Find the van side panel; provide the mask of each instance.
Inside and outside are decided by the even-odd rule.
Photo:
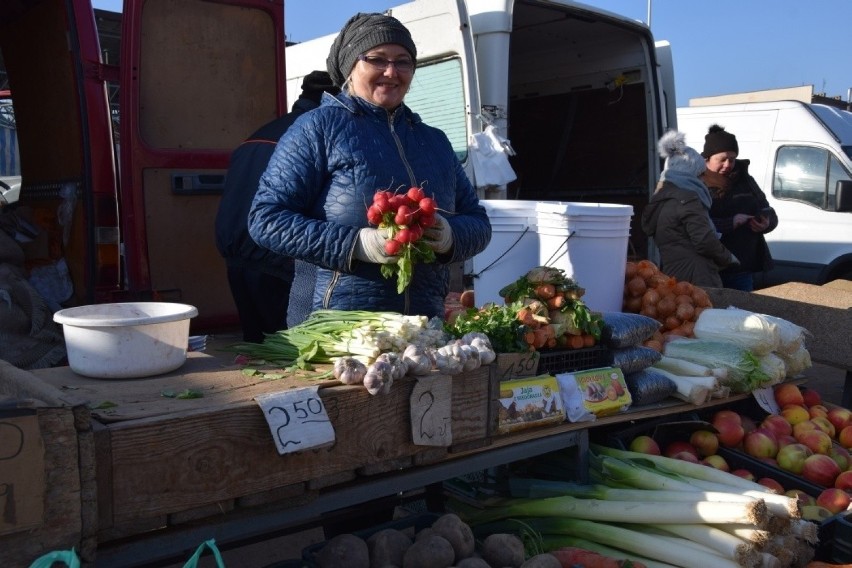
[[[125,209],[128,278],[131,290],[139,294],[195,304],[200,314],[192,324],[206,328],[235,324],[237,315],[229,291],[224,262],[215,248],[214,222],[230,154],[253,130],[284,112],[283,18],[281,6],[253,0],[234,0],[230,2],[207,2],[199,0],[149,0],[133,4],[133,12],[125,15],[124,37],[134,46],[124,51],[122,93],[122,186]]]

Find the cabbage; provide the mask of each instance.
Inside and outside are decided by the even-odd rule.
[[[671,357],[683,359],[712,368],[725,368],[729,374],[722,384],[731,388],[732,392],[739,393],[750,392],[769,382],[771,377],[761,368],[760,360],[753,352],[733,342],[702,339],[694,339],[685,338],[668,341],[664,347],[664,355]]]
[[[693,332],[695,337],[700,339],[724,341],[734,343],[750,351],[756,355],[763,355],[778,349],[780,342],[779,326],[766,316],[738,308],[718,309],[709,308],[702,311],[695,323]]]
[[[778,352],[777,355],[784,361],[786,370],[786,378],[793,378],[803,371],[811,367],[812,363],[809,351],[802,345],[798,350],[792,353]]]

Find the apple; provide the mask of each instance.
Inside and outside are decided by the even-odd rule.
[[[818,416],[827,417],[828,413],[828,409],[822,405],[816,405],[812,406],[807,406],[811,418]]]
[[[785,496],[797,499],[801,507],[802,506],[806,506],[815,505],[816,501],[814,497],[810,495],[802,489],[792,489],[785,492]]]
[[[804,400],[803,395],[798,386],[792,383],[782,383],[774,387],[774,395],[776,402],[780,408],[789,405],[804,405]]]
[[[745,434],[755,430],[758,426],[753,419],[747,416],[741,416],[741,424]]]
[[[837,435],[837,441],[843,448],[847,449],[852,448],[852,425],[846,427],[839,431]]]
[[[717,453],[719,446],[719,441],[718,437],[715,433],[708,430],[695,430],[690,436],[689,443],[697,450],[699,457],[704,457],[711,456]]]
[[[837,431],[840,431],[847,426],[852,425],[852,412],[848,409],[840,407],[833,407],[828,411],[827,418],[834,426]]]
[[[833,487],[837,476],[841,473],[838,465],[830,456],[823,454],[814,454],[805,459],[803,470],[801,475],[806,479],[825,487]]]
[[[822,405],[822,400],[821,396],[819,392],[813,389],[800,389],[803,398],[804,404],[810,408],[815,406]]]
[[[797,439],[798,442],[803,444],[812,450],[816,454],[822,454],[830,457],[830,455],[832,448],[832,440],[830,436],[823,431],[814,429],[802,433]]]
[[[725,459],[721,456],[717,454],[709,455],[703,458],[700,462],[701,464],[706,465],[725,472],[730,472],[730,467]]]
[[[758,428],[758,429],[745,435],[743,439],[743,448],[745,452],[754,457],[759,458],[774,458],[778,451],[778,446],[777,441],[774,436],[770,431]]]
[[[777,480],[767,477],[763,477],[756,480],[757,483],[766,487],[770,489],[775,493],[779,494],[783,494],[785,491],[783,487]]]
[[[839,466],[842,471],[846,471],[852,462],[852,458],[847,450],[841,446],[833,442],[832,448],[829,454]]]
[[[727,421],[729,420],[742,425],[742,417],[736,412],[731,410],[725,409],[721,409],[716,412],[712,417],[711,422],[715,427],[717,421]]]
[[[785,436],[779,436],[777,439],[779,450],[785,446],[791,444],[798,443],[795,437],[791,435],[787,435]]]
[[[805,459],[813,454],[812,450],[804,444],[798,443],[787,445],[780,449],[776,456],[776,460],[780,468],[798,475],[802,473],[804,466]]]
[[[834,487],[847,491],[852,491],[852,471],[848,470],[846,471],[842,471],[836,478],[834,483]]]
[[[661,451],[659,446],[655,440],[651,436],[645,435],[641,435],[636,437],[629,443],[629,450],[635,452],[653,455],[661,455]]]
[[[698,458],[696,454],[692,452],[687,450],[683,450],[669,457],[697,464],[700,463]]]
[[[792,424],[789,422],[782,416],[778,414],[769,414],[760,422],[760,427],[770,430],[775,434],[776,438],[787,435],[792,435]]]
[[[817,416],[809,420],[814,423],[818,428],[833,438],[836,431],[835,427],[831,421],[827,418]]]
[[[798,440],[801,434],[806,431],[813,430],[818,430],[817,425],[809,419],[804,421],[797,423],[793,425],[793,436]]]
[[[720,445],[730,448],[739,446],[744,437],[745,433],[741,422],[730,419],[723,419],[713,423],[718,433],[717,435]]]
[[[781,414],[790,424],[794,426],[799,423],[810,419],[810,414],[807,408],[801,405],[787,405],[781,408]]]
[[[676,454],[684,452],[693,454],[697,459],[699,456],[698,450],[693,445],[688,442],[680,440],[676,440],[666,445],[663,451],[663,455],[667,457],[674,457]]]
[[[852,501],[848,493],[841,489],[832,487],[824,490],[816,497],[816,505],[823,507],[836,514],[846,510]]]
[[[734,475],[750,481],[755,481],[755,477],[753,473],[746,469],[742,468],[738,468],[731,471],[730,473]]]

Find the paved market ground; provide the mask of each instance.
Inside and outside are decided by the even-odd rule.
[[[227,568],[259,568],[270,567],[283,561],[300,559],[303,548],[325,540],[322,528],[315,528],[286,536],[268,540],[260,543],[223,552],[223,559]],[[804,386],[817,390],[827,402],[840,405],[845,377],[845,370],[819,364],[815,364],[803,374]],[[221,357],[229,362],[233,361],[233,353],[219,351],[218,347],[239,342],[240,336],[235,333],[223,333],[208,337],[206,353],[213,356]],[[202,568],[215,567],[209,552],[198,566]],[[181,562],[165,567],[168,568],[181,568],[185,563]]]

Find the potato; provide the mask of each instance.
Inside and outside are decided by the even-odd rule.
[[[491,568],[489,564],[483,559],[479,557],[472,556],[464,559],[455,564],[456,568]]]
[[[453,548],[455,553],[455,559],[457,562],[472,555],[475,549],[475,539],[471,528],[459,518],[456,514],[450,513],[445,513],[432,524],[432,530],[449,541]]]
[[[511,534],[496,533],[488,536],[484,541],[482,547],[482,557],[493,567],[504,567],[519,568],[524,563],[525,557],[525,553],[523,544],[520,538]]]
[[[451,544],[444,538],[434,534],[425,538],[417,539],[411,547],[406,551],[403,561],[402,568],[448,568],[453,566],[454,558],[455,554]]]
[[[319,568],[338,568],[343,565],[352,568],[370,568],[370,562],[368,545],[364,540],[357,536],[348,533],[335,536],[326,543],[315,556],[316,561]]]
[[[370,557],[370,566],[373,568],[379,568],[387,566],[402,566],[403,560],[405,553],[412,544],[412,540],[404,533],[396,529],[388,528],[377,532],[370,536],[367,541]]]
[[[562,564],[556,557],[549,553],[543,553],[532,557],[522,564],[520,568],[562,568]]]

